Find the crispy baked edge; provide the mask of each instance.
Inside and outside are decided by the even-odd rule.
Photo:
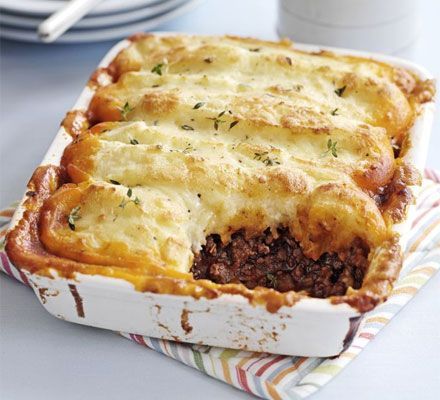
[[[62,278],[75,279],[75,273],[91,274],[123,279],[132,283],[137,291],[165,294],[189,296],[197,299],[202,297],[212,299],[227,294],[244,296],[252,304],[264,305],[269,312],[275,313],[283,306],[291,306],[301,299],[310,297],[305,293],[291,291],[283,293],[269,288],[259,287],[252,290],[248,289],[242,284],[219,284],[206,280],[195,280],[188,274],[174,272],[167,276],[140,276],[134,272],[123,268],[86,264],[56,256],[47,252],[39,238],[39,225],[40,213],[45,200],[61,186],[68,183],[66,174],[62,167],[51,165],[37,167],[28,185],[28,189],[23,206],[24,212],[22,218],[6,235],[6,251],[13,264],[34,274],[55,278],[53,274],[54,269]],[[386,298],[396,280],[402,264],[402,256],[397,233],[379,248],[372,249],[369,259],[370,264],[362,286],[359,290],[349,289],[345,296],[333,296],[327,299],[333,304],[346,303],[361,313],[369,311]],[[399,175],[390,183],[396,187],[383,207],[384,218],[389,217],[393,223],[402,222],[406,213],[406,209],[414,200],[409,185],[419,184],[420,178],[415,169],[401,158],[397,158],[400,162]],[[93,116],[81,110],[70,110],[60,125],[74,138],[92,126]],[[91,76],[86,86],[93,90],[119,79],[116,64],[117,54],[108,67],[97,68]],[[411,72],[417,83],[409,99],[414,108],[414,117],[418,114],[417,106],[433,99],[435,92],[434,81],[420,81]],[[254,43],[282,46],[291,45],[289,41],[282,41],[276,44],[249,38],[239,38]],[[404,140],[400,155],[404,155],[412,145],[410,140]],[[138,34],[128,38],[132,43],[152,34]],[[332,52],[325,51],[326,56],[334,56]]]

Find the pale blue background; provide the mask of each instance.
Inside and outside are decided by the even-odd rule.
[[[249,396],[155,352],[144,349],[110,332],[70,324],[53,318],[43,310],[31,291],[7,278],[0,276],[0,398],[5,400],[52,399],[98,399],[115,400],[154,399],[198,399],[249,398]],[[112,42],[84,45],[61,45],[47,46],[3,41],[1,45],[0,174],[0,206],[20,197],[31,172],[37,166],[51,141],[66,111],[71,107],[97,63],[111,46]],[[438,399],[440,395],[440,273],[420,293],[339,376],[316,395],[313,399]],[[227,33],[275,39],[276,2],[268,0],[207,0],[202,6],[176,21],[162,26],[160,30],[218,34]],[[436,0],[423,0],[424,27],[416,46],[403,54],[431,69],[436,76],[440,76],[439,22],[440,2]],[[437,115],[427,165],[440,169],[440,121]]]

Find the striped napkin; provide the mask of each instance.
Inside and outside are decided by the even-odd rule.
[[[425,178],[418,201],[418,206],[413,224],[412,231],[405,250],[405,260],[400,277],[387,301],[365,316],[351,345],[336,358],[314,358],[273,355],[174,342],[126,333],[120,333],[125,337],[143,346],[164,354],[238,388],[263,398],[272,399],[303,399],[311,395],[327,383],[354,359],[375,336],[440,268],[440,173],[432,170],[425,170]],[[0,250],[0,270],[26,284],[26,277],[9,262],[4,251],[4,237],[6,229],[14,210],[13,206],[0,212],[0,236],[2,243]]]

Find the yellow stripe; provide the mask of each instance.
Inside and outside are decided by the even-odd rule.
[[[283,370],[277,375],[276,375],[274,379],[272,379],[272,383],[275,385],[279,383],[285,376],[292,372],[297,370],[299,367],[307,358],[303,357],[301,358],[291,366]]]
[[[424,266],[426,267],[417,268],[412,271],[411,274],[416,273],[424,273],[430,276],[434,274],[437,270],[436,268],[429,266]]]
[[[340,354],[339,358],[343,358],[343,357],[351,359],[355,358],[358,355],[355,353],[349,352],[345,352],[341,354]]]
[[[423,275],[416,274],[412,275],[409,275],[404,278],[399,282],[398,283],[398,287],[409,285],[416,285],[420,286],[424,284],[428,278],[429,277],[427,277]]]
[[[378,316],[375,317],[367,318],[366,323],[369,323],[376,322],[385,324],[389,322],[391,320],[388,318]]]
[[[418,290],[418,288],[412,286],[408,286],[408,287],[397,288],[392,291],[391,296],[394,296],[402,294],[407,294],[411,295],[415,294]]]
[[[282,400],[282,399],[278,393],[275,387],[268,381],[266,381],[266,387],[269,394],[273,400]]]
[[[321,365],[316,368],[311,372],[314,373],[318,373],[332,375],[336,375],[342,368],[341,366],[332,364],[328,364],[326,365]]]
[[[414,252],[423,240],[439,225],[440,225],[440,220],[436,220],[428,227],[427,227],[420,237],[414,242],[408,251],[410,252]]]
[[[230,373],[229,366],[227,361],[223,359],[220,359],[222,367],[223,373],[224,378],[227,383],[233,385]]]

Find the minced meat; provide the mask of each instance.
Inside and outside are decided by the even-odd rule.
[[[208,279],[220,284],[231,283],[241,283],[251,289],[260,286],[271,288],[284,292],[291,290],[300,291],[306,291],[310,296],[323,298],[334,295],[344,295],[349,287],[356,289],[360,288],[367,268],[368,248],[359,240],[355,240],[349,249],[340,255],[333,253],[324,253],[317,261],[305,256],[298,242],[294,239],[286,228],[278,228],[276,236],[268,229],[258,236],[247,239],[243,230],[234,233],[228,243],[222,243],[219,235],[214,234],[207,237],[206,243],[195,257],[191,271],[195,279]]]

